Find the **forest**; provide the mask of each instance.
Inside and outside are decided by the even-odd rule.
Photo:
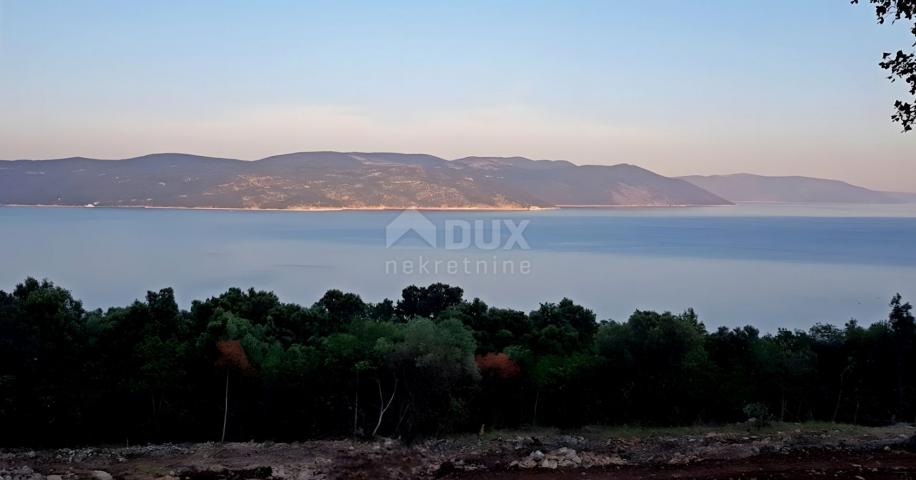
[[[405,287],[400,299],[367,304],[359,295],[332,289],[310,307],[283,302],[271,292],[233,288],[216,297],[194,301],[188,310],[179,309],[172,288],[163,289],[124,307],[88,310],[65,288],[29,277],[10,292],[0,291],[0,446],[46,446],[183,441],[286,441],[318,438],[386,436],[404,439],[523,426],[575,427],[592,424],[639,426],[709,424],[742,421],[826,421],[865,424],[912,422],[916,416],[916,392],[913,371],[916,330],[910,304],[893,295],[887,318],[865,326],[851,319],[842,327],[818,323],[806,331],[781,329],[764,335],[754,327],[708,329],[693,310],[677,313],[636,310],[626,321],[599,321],[592,311],[565,298],[528,312],[490,306],[477,299],[465,299],[461,288],[442,284]]]

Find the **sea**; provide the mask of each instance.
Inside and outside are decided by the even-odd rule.
[[[886,319],[890,297],[899,292],[908,300],[916,301],[916,205],[813,205],[747,204],[732,206],[659,208],[580,208],[531,211],[255,211],[114,208],[0,207],[0,290],[10,290],[27,277],[46,278],[71,291],[89,309],[126,305],[150,291],[172,286],[181,307],[235,287],[274,291],[284,301],[309,305],[331,288],[358,293],[365,301],[396,300],[405,286],[440,282],[463,287],[466,299],[479,298],[492,306],[532,311],[542,304],[568,298],[594,311],[600,320],[625,321],[634,310],[683,311],[692,307],[709,329],[752,325],[767,333],[781,328],[806,329],[817,322],[841,325],[853,318],[864,324]]]

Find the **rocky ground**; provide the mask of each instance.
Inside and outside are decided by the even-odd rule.
[[[388,439],[373,442],[329,440],[285,444],[277,443],[177,444],[125,447],[102,447],[32,451],[21,449],[0,451],[0,480],[145,479],[176,480],[351,479],[465,478],[469,479],[654,478],[758,479],[783,478],[916,478],[916,429],[908,425],[874,428],[821,424],[781,424],[759,431],[740,425],[717,428],[693,428],[660,430],[587,428],[570,432],[539,430],[489,433],[482,436],[457,436],[427,440],[408,445]]]

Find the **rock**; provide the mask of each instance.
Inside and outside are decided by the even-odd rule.
[[[101,470],[96,470],[91,472],[92,477],[96,480],[113,480],[113,476],[109,473],[105,471]]]
[[[557,469],[558,467],[558,462],[555,460],[550,458],[546,458],[538,465],[542,468],[549,469]]]
[[[61,475],[47,475],[46,478],[46,480],[63,480]]]
[[[200,469],[193,467],[183,470],[179,475],[179,480],[199,480],[230,479],[265,480],[273,477],[273,468],[269,466],[255,466],[246,468],[230,469],[220,466],[215,466],[208,468]]]
[[[454,472],[456,469],[455,464],[449,461],[446,461],[439,465],[435,472],[435,477],[442,477]]]
[[[539,450],[536,450],[529,455],[529,458],[537,462],[544,460],[545,456],[545,454]]]
[[[4,470],[0,469],[0,478],[7,480],[44,480],[44,476],[27,466],[21,466],[23,467],[14,468],[10,470]]]
[[[562,447],[551,454],[550,456],[557,459],[561,467],[577,466],[583,462],[575,450],[566,447]]]
[[[580,461],[579,466],[586,468],[599,467],[605,467],[615,465],[627,465],[627,462],[617,455],[610,455],[598,454],[590,452],[581,452],[578,456]]]
[[[518,467],[524,469],[530,469],[534,468],[538,466],[537,462],[530,458],[526,458],[518,463]]]
[[[689,456],[679,453],[675,453],[668,462],[669,464],[674,465],[682,465],[690,463],[695,461],[698,459],[694,456]]]
[[[557,440],[561,443],[568,445],[582,445],[586,443],[585,438],[581,436],[565,435],[560,435]]]
[[[908,439],[899,443],[900,447],[909,452],[916,452],[916,436],[913,436]]]

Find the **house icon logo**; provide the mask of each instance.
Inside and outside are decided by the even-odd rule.
[[[432,248],[436,248],[437,244],[437,230],[436,225],[420,212],[416,210],[405,210],[393,220],[387,224],[385,228],[386,238],[386,248],[390,248],[411,232],[413,232],[424,242]]]

